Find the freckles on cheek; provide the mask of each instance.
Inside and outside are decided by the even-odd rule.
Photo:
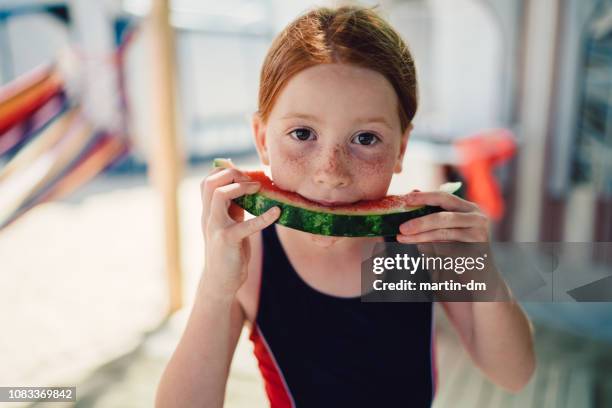
[[[380,175],[385,173],[388,172],[388,171],[390,167],[387,161],[381,158],[380,160],[377,160],[372,163],[368,163],[368,171],[374,174]]]
[[[361,176],[355,179],[363,195],[363,199],[378,199],[385,195],[389,186],[393,172],[394,161],[390,159],[391,156],[385,152],[378,154],[372,154],[366,159],[356,161],[352,172]]]
[[[392,172],[393,166],[394,164],[387,152],[381,152],[378,154],[373,154],[367,157],[364,157],[356,163],[355,169],[363,174],[370,174],[380,176]]]
[[[278,156],[279,160],[283,167],[289,170],[298,170],[304,169],[305,163],[307,162],[306,157],[307,156],[303,150],[293,149],[289,147],[285,146],[279,146]]]
[[[300,181],[306,173],[307,156],[304,152],[281,145],[276,147],[272,153],[274,155],[272,168],[271,168],[274,181],[279,187],[291,191],[298,190]]]

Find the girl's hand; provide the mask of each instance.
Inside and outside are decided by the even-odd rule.
[[[407,221],[400,226],[400,232],[397,236],[397,241],[403,243],[446,242],[489,242],[489,220],[480,210],[476,204],[446,192],[437,191],[431,192],[422,192],[415,190],[409,194],[409,204],[415,206],[426,205],[442,207],[445,211],[431,214]]]
[[[245,194],[254,194],[260,189],[260,183],[251,181],[246,175],[236,169],[214,168],[201,184],[202,206],[201,226],[205,242],[205,266],[203,280],[207,291],[216,295],[233,297],[246,279],[248,262],[250,258],[249,236],[260,231],[273,223],[280,214],[280,208],[274,207],[257,217],[244,221],[244,211],[231,201]]]
[[[486,283],[487,293],[479,295],[479,299],[484,299],[500,301],[511,299],[510,294],[494,263],[489,243],[489,219],[480,210],[476,204],[449,193],[440,191],[430,192],[413,191],[409,195],[409,204],[414,206],[427,205],[440,207],[446,210],[410,220],[400,225],[400,234],[396,235],[399,243],[416,244],[420,253],[430,256],[440,256],[456,258],[473,258],[482,257],[487,259],[482,270],[473,270],[463,273],[450,273],[446,270],[430,269],[432,282],[442,282],[451,279],[461,282],[466,282],[472,279]],[[447,296],[451,299],[459,299],[455,293],[448,293],[443,291],[437,295],[441,301]],[[441,242],[459,242],[455,244],[435,244]],[[466,297],[475,295],[470,291]]]

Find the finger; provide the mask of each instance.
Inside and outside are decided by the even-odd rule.
[[[220,167],[214,167],[208,172],[207,177],[216,173],[218,173],[226,168]]]
[[[441,191],[435,191],[433,192],[412,192],[407,195],[407,204],[415,206],[423,205],[438,206],[450,211],[471,212],[477,209],[476,205],[455,195]]]
[[[260,189],[261,184],[257,182],[239,182],[222,186],[216,189],[213,193],[210,206],[209,220],[224,221],[224,224],[231,220],[228,210],[232,200],[247,194],[254,194]]]
[[[267,227],[276,221],[280,215],[281,212],[279,207],[273,207],[262,214],[256,217],[240,223],[238,223],[228,228],[226,237],[231,242],[239,242],[243,239]]]
[[[474,228],[442,228],[415,234],[407,235],[401,234],[397,235],[398,242],[405,243],[445,242],[480,242]]]
[[[208,190],[213,191],[220,186],[230,184],[234,182],[245,181],[250,181],[250,178],[239,170],[231,168],[216,168],[201,182],[201,190],[203,191]]]
[[[485,228],[487,220],[484,214],[472,212],[474,213],[455,212],[443,211],[412,219],[400,225],[400,232],[405,235],[410,235],[442,228],[465,228],[472,227]]]
[[[230,169],[222,168],[222,169],[205,178],[200,185],[201,189],[201,194],[203,206],[203,216],[207,219],[209,216],[210,203],[213,194],[216,189],[221,186],[230,184],[235,182],[248,181],[251,179],[236,169]]]

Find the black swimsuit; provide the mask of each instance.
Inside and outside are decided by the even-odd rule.
[[[383,303],[362,303],[360,297],[343,298],[324,294],[305,283],[292,267],[278,238],[275,223],[262,231],[263,243],[263,257],[258,309],[250,338],[254,343],[256,355],[272,408],[289,407],[430,407],[435,391],[435,366],[432,353],[433,329],[433,304],[429,302]]]

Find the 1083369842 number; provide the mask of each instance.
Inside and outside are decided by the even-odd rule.
[[[76,387],[0,387],[0,402],[31,402],[76,401]]]

